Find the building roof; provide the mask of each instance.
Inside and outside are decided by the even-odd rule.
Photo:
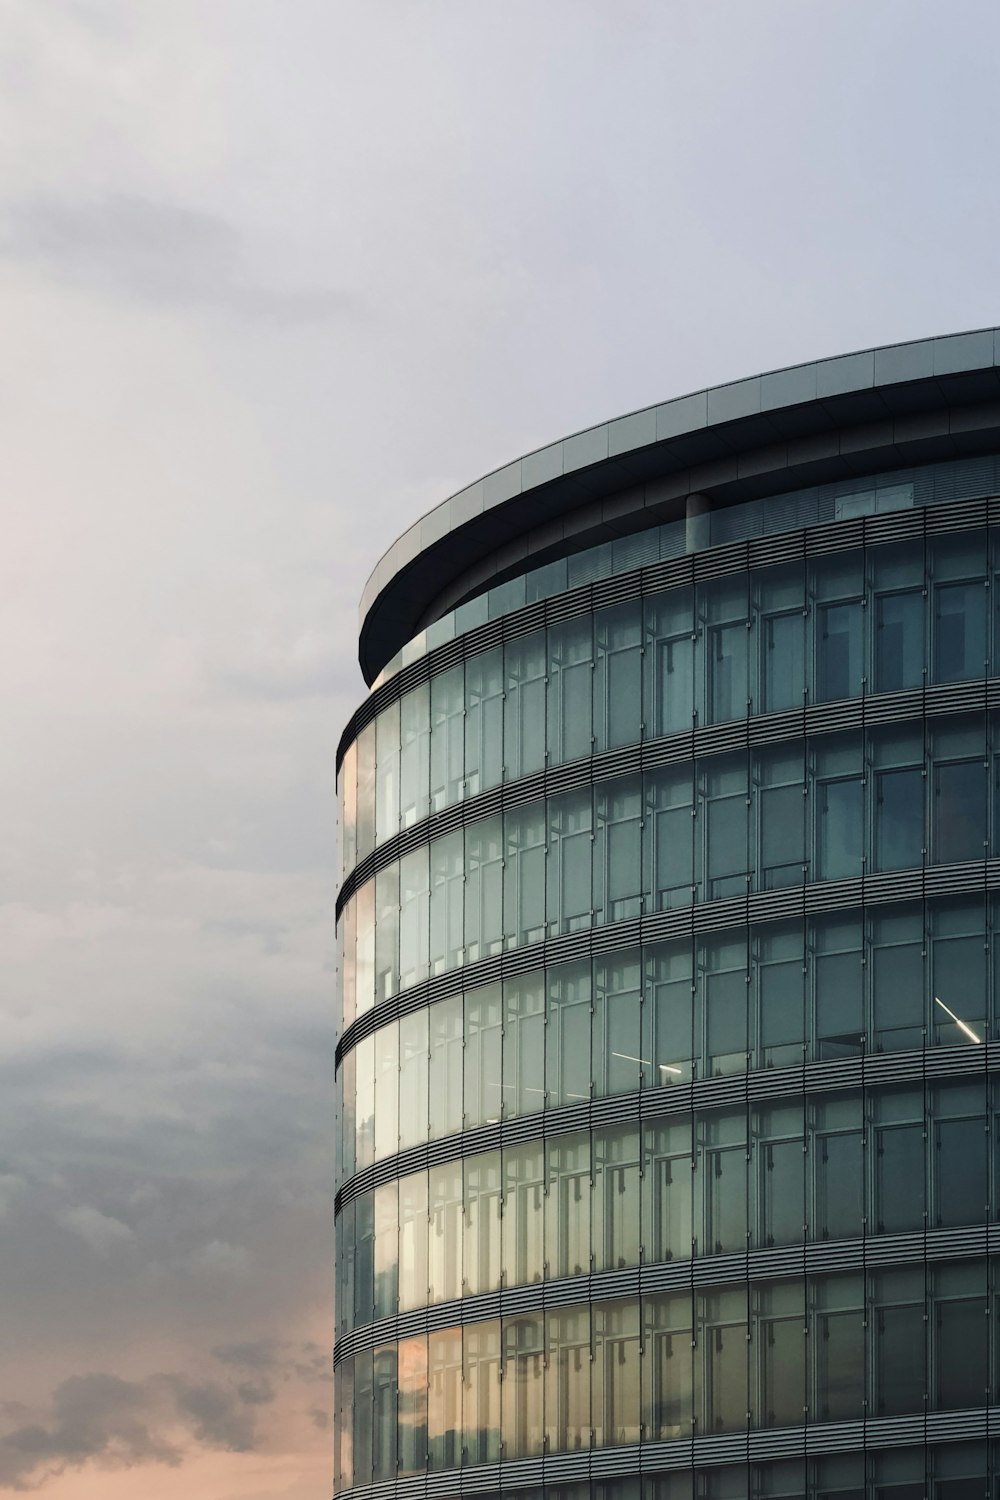
[[[992,328],[865,350],[783,369],[695,392],[583,430],[495,470],[433,508],[398,538],[378,562],[362,591],[358,658],[368,683],[417,631],[461,602],[504,578],[615,535],[644,529],[683,514],[688,494],[706,494],[716,506],[809,485],[1000,447],[1000,329]]]

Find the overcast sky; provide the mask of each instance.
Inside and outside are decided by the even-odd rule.
[[[379,553],[419,513],[485,471],[568,431],[699,386],[846,349],[1000,322],[997,70],[1000,14],[990,0],[150,0],[0,0],[0,807],[0,1491],[39,1486],[51,1500],[316,1500],[329,1494],[335,842],[334,747],[363,690],[355,659],[357,597]]]

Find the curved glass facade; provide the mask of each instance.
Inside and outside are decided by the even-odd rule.
[[[419,642],[420,681],[391,662],[369,710],[356,714],[339,764],[344,876],[338,908],[342,977],[338,1094],[336,1437],[338,1490],[361,1493],[676,1500],[715,1496],[994,1496],[1000,1489],[1000,923],[1000,502],[990,497],[1000,465],[992,455],[855,478],[832,511],[832,486],[740,506],[658,529],[655,557],[640,536],[588,584],[550,564],[548,590],[522,578],[493,593],[455,640]]]

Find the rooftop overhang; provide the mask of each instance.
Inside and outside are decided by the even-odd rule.
[[[371,573],[361,599],[359,661],[368,684],[416,632],[459,603],[509,576],[581,548],[682,516],[690,494],[708,495],[713,506],[735,504],[769,493],[1000,448],[1000,330],[994,328],[868,350],[789,368],[693,393],[582,431],[496,470],[432,509],[392,544]]]

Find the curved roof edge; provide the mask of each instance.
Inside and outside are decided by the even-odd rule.
[[[522,560],[529,567],[555,554],[565,533],[561,518],[586,509],[590,529],[572,531],[587,540],[656,523],[670,512],[682,513],[684,496],[694,490],[718,492],[719,503],[732,503],[757,493],[859,472],[857,458],[866,449],[868,468],[903,466],[941,453],[958,451],[959,439],[951,423],[934,422],[931,413],[1000,402],[1000,327],[877,347],[790,367],[694,392],[580,431],[496,469],[431,509],[400,536],[377,563],[364,588],[360,608],[359,661],[369,684],[388,660],[424,625]],[[639,519],[615,523],[601,501],[617,491],[646,488],[657,480],[655,505],[641,496],[631,507]],[[870,440],[818,450],[817,435],[844,428],[869,431]],[[991,423],[1000,435],[1000,408]],[[663,488],[666,475],[677,481]]]

